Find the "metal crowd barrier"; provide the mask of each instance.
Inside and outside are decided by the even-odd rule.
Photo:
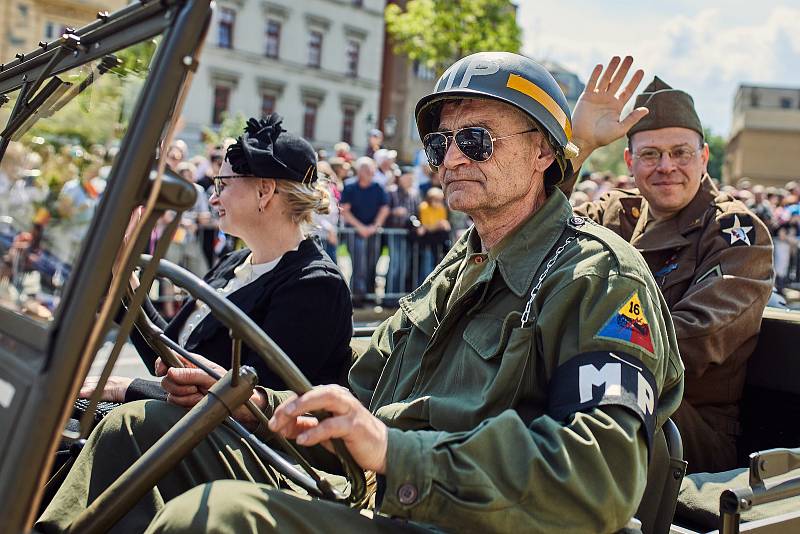
[[[338,255],[337,262],[348,280],[355,302],[369,301],[381,304],[395,304],[398,299],[414,290],[435,267],[447,251],[452,240],[449,234],[443,235],[440,243],[419,238],[414,231],[400,228],[380,228],[375,235],[364,238],[358,235],[354,228],[342,227],[338,229],[339,251],[342,243],[348,252],[346,256]]]

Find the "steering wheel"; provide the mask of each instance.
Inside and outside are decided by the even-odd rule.
[[[313,386],[281,348],[244,312],[227,299],[222,297],[204,281],[188,271],[162,258],[157,267],[157,274],[187,291],[196,299],[204,302],[215,316],[230,332],[232,339],[246,343],[298,396],[311,390]],[[366,494],[366,484],[364,471],[353,459],[343,442],[338,439],[331,440],[335,453],[350,484],[350,492],[346,495],[332,488],[326,480],[320,478],[313,469],[288,441],[281,437],[274,436],[284,449],[304,468],[306,472],[300,470],[259,440],[250,441],[272,467],[313,495],[353,505],[361,502]],[[161,334],[160,341],[191,361],[193,357],[178,345]],[[250,434],[234,419],[228,417],[228,425],[246,438]],[[231,366],[235,377],[238,373],[239,351],[235,345],[233,352]],[[248,400],[250,410],[266,425],[267,417]],[[152,256],[142,254],[138,264],[145,269],[151,262]],[[331,415],[323,412],[312,414],[321,420]],[[216,378],[222,378],[211,370],[199,365],[204,370]],[[164,360],[168,365],[177,363],[174,358]],[[169,351],[157,351],[163,354]]]

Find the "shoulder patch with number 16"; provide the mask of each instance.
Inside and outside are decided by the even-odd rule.
[[[616,313],[612,315],[598,332],[596,337],[618,341],[633,345],[652,353],[654,352],[649,326],[643,307],[636,291],[632,294]]]

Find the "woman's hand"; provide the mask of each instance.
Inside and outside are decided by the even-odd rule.
[[[105,386],[102,394],[100,398],[101,401],[121,403],[125,401],[125,395],[128,387],[133,380],[132,378],[114,376],[110,376]],[[89,398],[94,392],[97,386],[100,377],[96,376],[91,376],[86,378],[79,392],[79,398]]]
[[[168,367],[158,358],[155,363],[156,375],[164,377],[161,383],[163,388],[167,393],[167,402],[187,408],[192,408],[205,397],[209,390],[218,380],[192,364],[182,357],[175,354],[187,367],[181,368]],[[233,417],[249,428],[257,427],[257,420],[247,408],[242,405],[234,412]],[[215,371],[221,375],[225,375],[228,371],[221,366],[197,354],[192,356],[208,368]],[[266,405],[266,399],[264,394],[256,389],[250,399],[262,410]]]

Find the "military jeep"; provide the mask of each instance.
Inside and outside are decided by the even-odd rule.
[[[91,429],[99,399],[90,398],[78,424],[68,425],[79,388],[100,348],[109,340],[104,378],[109,375],[132,328],[148,335],[156,352],[166,358],[178,348],[146,322],[140,310],[155,275],[166,276],[209,305],[231,331],[234,358],[215,394],[192,410],[73,523],[72,532],[104,532],[185,453],[219,424],[234,425],[228,407],[247,403],[255,383],[254,373],[238,364],[237,349],[242,341],[259,351],[266,362],[299,394],[311,387],[282,351],[250,320],[193,275],[162,260],[182,212],[194,205],[194,186],[166,170],[161,155],[169,145],[182,99],[195,69],[212,10],[209,2],[200,0],[140,0],[112,14],[99,13],[97,20],[0,66],[0,503],[0,532],[30,532],[42,504],[69,466],[53,471],[55,451],[66,444],[74,455]],[[764,316],[760,343],[751,361],[743,408],[742,466],[750,452],[769,449],[752,459],[748,483],[712,497],[721,503],[721,531],[800,532],[800,510],[739,525],[739,516],[755,505],[800,495],[800,473],[774,485],[770,479],[800,468],[800,449],[782,449],[800,445],[800,359],[793,343],[800,338],[800,313],[768,309]],[[661,433],[661,453],[653,455],[647,491],[635,520],[645,532],[701,532],[705,527],[673,519],[678,488],[684,472],[679,435],[669,424]],[[262,455],[313,496],[353,503],[364,494],[364,476],[341,445],[337,452],[352,484],[349,495],[334,491],[309,468],[302,472],[259,442],[259,436],[238,428]],[[153,247],[153,256],[142,256],[156,223],[166,214],[174,215]],[[134,291],[127,286],[129,274],[138,267],[142,284]],[[363,345],[372,331],[358,328],[352,345]],[[144,205],[140,224],[128,229],[131,212]],[[284,453],[292,454],[292,445],[283,442]]]

